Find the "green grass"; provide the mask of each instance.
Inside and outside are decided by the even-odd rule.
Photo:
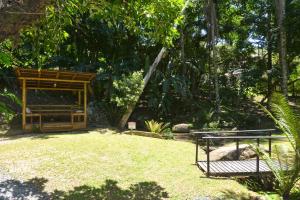
[[[28,181],[37,179],[46,187],[41,189],[48,193],[58,190],[56,194],[73,199],[81,199],[85,198],[96,199],[110,191],[118,191],[118,195],[125,195],[129,193],[139,196],[138,190],[146,190],[153,193],[150,199],[155,199],[154,196],[158,196],[163,192],[162,197],[168,195],[170,199],[194,199],[200,196],[219,196],[225,194],[233,195],[233,199],[237,199],[238,196],[248,195],[249,191],[242,185],[232,179],[212,178],[206,178],[204,174],[194,165],[195,145],[188,142],[165,140],[136,136],[116,134],[109,130],[105,134],[94,131],[83,134],[54,134],[41,136],[25,137],[13,137],[6,140],[0,141],[0,169],[4,170],[13,176],[15,180],[19,180]],[[200,157],[205,158],[204,152],[200,152]],[[114,198],[117,200],[120,196]]]

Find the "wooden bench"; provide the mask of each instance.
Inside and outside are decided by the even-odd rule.
[[[32,131],[33,125],[33,117],[38,117],[39,121],[38,125],[41,131],[52,131],[69,130],[85,128],[85,115],[81,107],[77,105],[29,105],[28,107],[31,113],[27,113],[26,116],[31,118],[30,130],[31,129]],[[70,116],[70,122],[45,122],[43,121],[43,117],[47,117],[50,116]],[[80,120],[82,116],[83,120],[80,121]]]
[[[38,117],[38,125],[41,130],[42,124],[41,114],[37,113],[29,113],[25,115],[27,116],[25,117],[30,117],[30,128],[32,131],[33,127],[33,119],[34,117]]]

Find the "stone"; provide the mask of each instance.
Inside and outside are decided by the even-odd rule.
[[[236,147],[235,145],[233,146],[224,146],[210,152],[210,160],[214,161],[219,160],[233,160],[237,158],[237,154]],[[239,155],[240,153],[239,159],[242,160],[246,160],[252,158],[253,158],[256,156],[256,152],[252,149],[250,145],[245,144],[241,144],[240,146],[239,144]]]
[[[211,152],[217,149],[218,149],[218,147],[212,146],[209,147],[209,152]],[[205,146],[201,146],[201,150],[202,148],[204,152],[205,151],[206,152],[207,151],[207,147]]]
[[[189,133],[190,131],[190,125],[188,124],[181,123],[183,124],[178,124],[173,126],[172,128],[172,132],[177,133]]]

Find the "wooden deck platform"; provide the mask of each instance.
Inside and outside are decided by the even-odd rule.
[[[257,160],[237,160],[235,161],[210,161],[209,164],[209,175],[216,176],[254,176],[258,174],[257,171]],[[270,173],[271,173],[271,170],[267,164],[265,160],[259,160],[259,174]],[[197,164],[200,169],[205,173],[207,174],[207,162],[205,161],[198,161]],[[275,166],[279,167],[279,163],[277,161],[273,161]]]
[[[270,130],[255,130],[255,132],[267,132],[270,136],[260,135],[255,136],[251,135],[245,136],[247,135],[239,136],[240,135],[232,136],[209,136],[201,137],[200,133],[195,135],[196,143],[196,153],[195,164],[205,173],[207,177],[214,176],[257,176],[261,174],[272,173],[271,169],[270,169],[265,160],[260,158],[260,154],[256,153],[256,159],[244,160],[240,160],[240,152],[239,145],[241,140],[255,140],[258,148],[260,147],[260,140],[268,140],[268,147],[269,145],[268,153],[270,157],[272,153],[272,140],[277,139],[284,139],[287,137],[281,136],[272,136]],[[211,141],[216,139],[221,140],[219,139],[226,140],[228,139],[236,141],[236,157],[234,160],[226,161],[210,161],[210,145]],[[199,140],[206,140],[206,161],[199,161],[198,157],[199,145]],[[236,135],[240,132],[246,133],[249,132],[254,132],[254,130],[245,130],[241,131],[235,131]],[[277,167],[281,167],[278,161],[274,160],[272,166]],[[283,170],[288,170],[288,166],[286,166]]]

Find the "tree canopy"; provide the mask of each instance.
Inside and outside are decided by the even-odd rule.
[[[44,14],[34,25],[22,29],[18,40],[7,39],[1,42],[0,48],[1,90],[10,89],[12,82],[6,78],[13,76],[12,67],[19,66],[33,68],[55,68],[67,70],[97,72],[97,76],[92,86],[93,100],[106,109],[108,117],[115,124],[132,101],[139,101],[132,116],[134,120],[159,119],[169,122],[189,122],[198,127],[222,127],[251,126],[254,122],[249,113],[244,114],[240,111],[247,108],[249,99],[260,96],[262,102],[267,102],[271,92],[282,88],[282,68],[279,54],[284,47],[279,44],[281,40],[275,1],[257,0],[238,1],[234,0],[217,1],[213,0],[200,1],[168,0],[72,0],[68,1],[55,1],[45,9]],[[300,90],[300,84],[295,80],[299,79],[300,65],[300,0],[286,0],[285,15],[282,25],[286,34],[286,48],[287,84],[289,92]],[[163,46],[168,50],[163,56],[149,82],[143,90],[138,91],[145,75]],[[214,29],[214,47],[212,47],[212,22]],[[212,16],[212,10],[210,5],[214,5],[215,12]]]

